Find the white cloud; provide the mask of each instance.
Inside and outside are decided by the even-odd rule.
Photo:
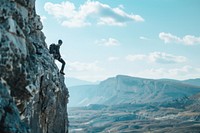
[[[177,56],[170,54],[169,54],[162,52],[152,52],[154,53],[150,53],[148,57],[151,62],[155,62],[163,64],[175,63],[179,63],[186,62],[187,58],[183,56]]]
[[[156,79],[160,78],[164,78],[177,79],[183,80],[184,79],[195,78],[199,78],[200,73],[200,69],[198,68],[197,68],[190,66],[182,66],[184,67],[176,68],[168,69],[164,68],[154,69],[147,69],[142,71],[135,74],[135,76],[150,78],[155,78],[153,79],[158,78]]]
[[[191,35],[187,35],[185,36],[184,36],[182,40],[184,43],[184,44],[191,45],[196,44],[200,44],[200,37],[196,37]]]
[[[142,36],[140,36],[139,39],[144,40],[149,40],[149,38]]]
[[[143,60],[147,61],[154,62],[162,64],[168,64],[179,63],[186,62],[187,60],[187,58],[183,56],[178,56],[170,54],[169,54],[162,52],[153,52],[147,55],[143,54],[131,55],[126,56],[125,59],[129,61],[134,61]]]
[[[96,24],[103,25],[107,25],[120,26],[124,26],[124,23],[118,22],[113,18],[109,17],[103,17],[99,19],[101,20]]]
[[[120,45],[119,41],[117,39],[111,38],[106,39],[96,40],[95,43],[96,44],[103,46],[115,46]]]
[[[159,34],[159,38],[165,42],[166,43],[174,43],[172,42],[177,43],[182,43],[186,45],[189,45],[200,44],[200,37],[196,37],[192,35],[187,35],[182,38],[176,36],[171,34],[172,33],[168,33],[162,32],[160,33]]]
[[[119,7],[113,8],[106,4],[101,3],[97,1],[92,1],[88,0],[88,1],[84,3],[84,4],[77,8],[75,6],[72,2],[68,1],[62,2],[60,4],[56,4],[49,2],[45,3],[44,8],[48,13],[49,14],[54,16],[63,26],[72,27],[81,27],[89,25],[95,23],[103,25],[110,25],[123,26],[132,21],[141,22],[145,20],[139,15],[130,14],[126,13],[123,9],[124,9],[123,5],[119,5]]]
[[[64,17],[68,18],[72,18],[76,13],[74,4],[68,1],[64,2],[63,2],[59,4],[54,4],[50,2],[46,2],[44,6],[45,11],[49,12],[47,13],[50,14],[57,18],[66,18]]]

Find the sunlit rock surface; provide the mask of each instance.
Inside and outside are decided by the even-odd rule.
[[[52,56],[50,55],[45,42],[45,37],[42,31],[43,26],[38,15],[35,13],[35,0],[1,0],[0,3],[0,133],[66,133],[68,130],[67,107],[68,99],[68,90],[64,83],[64,76],[60,74]]]

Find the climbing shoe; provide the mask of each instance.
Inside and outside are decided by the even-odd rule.
[[[66,74],[62,71],[59,72],[64,75]]]

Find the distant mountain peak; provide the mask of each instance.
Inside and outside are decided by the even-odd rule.
[[[98,85],[82,86],[69,88],[71,93],[72,102],[73,102],[73,98],[76,102],[81,101],[86,98],[87,98],[87,102],[86,102],[82,105],[97,104],[112,105],[124,103],[140,103],[159,102],[163,102],[171,100],[185,96],[189,96],[198,93],[200,93],[200,87],[184,83],[182,81],[166,79],[150,79],[140,78],[123,75],[117,75],[116,77],[112,77],[107,79],[103,81]],[[75,105],[78,103],[73,103]]]

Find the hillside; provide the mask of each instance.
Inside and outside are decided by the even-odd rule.
[[[69,117],[70,125],[69,130],[71,133],[94,132],[134,132],[138,133],[145,132],[166,133],[170,132],[177,133],[199,133],[200,129],[200,105],[199,107],[200,99],[200,94],[189,97],[185,97],[168,102],[164,103],[159,103],[137,104],[124,104],[108,106],[102,105],[92,105],[85,107],[69,108]]]
[[[97,104],[112,105],[130,103],[130,104],[137,103],[149,103],[162,102],[169,101],[186,96],[190,96],[200,92],[200,87],[195,86],[188,84],[180,82],[182,81],[170,80],[160,80],[146,79],[127,76],[119,75],[118,76],[110,78],[104,81],[97,85],[91,85],[79,86],[71,87],[69,88],[70,94],[70,102],[69,106],[86,106],[92,104]]]
[[[200,86],[200,78],[196,78],[198,79],[190,79],[182,81],[183,83],[190,84],[196,86]]]

